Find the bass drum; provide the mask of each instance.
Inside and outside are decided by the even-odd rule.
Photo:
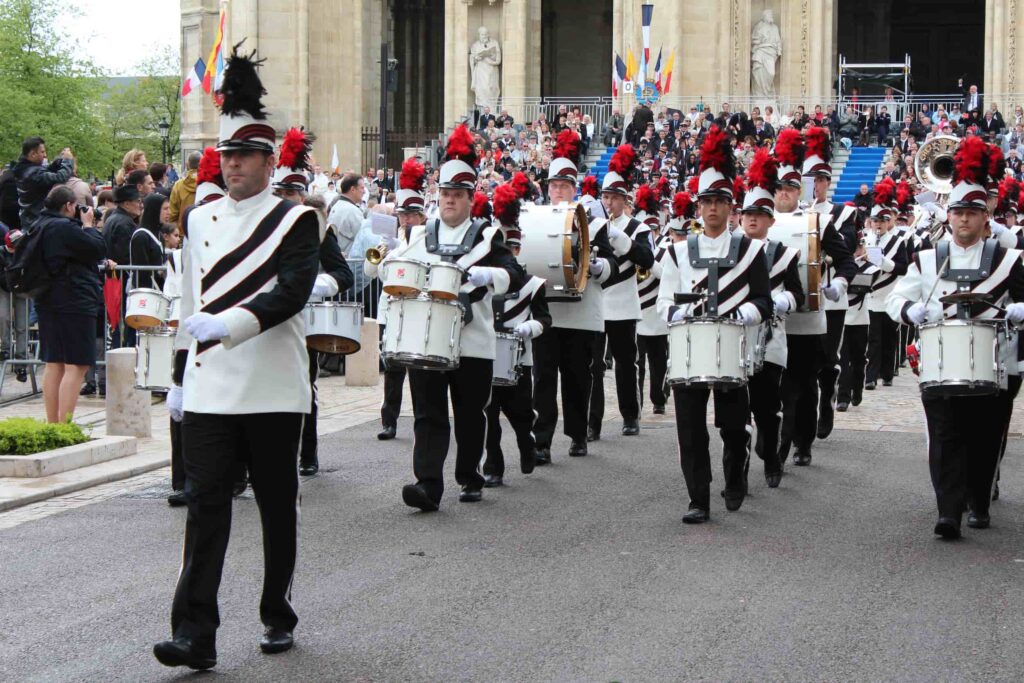
[[[822,268],[821,247],[821,226],[819,222],[821,215],[813,212],[807,212],[802,215],[792,215],[776,214],[776,223],[769,228],[768,237],[800,252],[798,258],[798,269],[801,282],[805,295],[805,303],[798,311],[803,312],[815,312],[823,310],[821,287]]]
[[[584,208],[578,203],[550,206],[524,205],[521,210],[519,223],[522,234],[520,252],[517,259],[529,274],[545,279],[550,292],[557,296],[580,298],[587,284],[590,253],[590,239],[588,222]]]

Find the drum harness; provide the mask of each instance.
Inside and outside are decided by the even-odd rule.
[[[689,262],[693,269],[707,269],[707,278],[705,311],[704,315],[710,317],[718,316],[719,268],[731,268],[736,266],[739,260],[739,253],[743,236],[738,234],[732,234],[728,254],[723,258],[716,257],[706,258],[701,258],[699,252],[699,236],[692,234],[687,237],[687,246]]]
[[[978,269],[951,269],[949,259],[949,241],[941,241],[935,247],[936,271],[937,279],[954,282],[957,288],[957,292],[964,292],[971,291],[973,285],[985,279],[991,274],[997,243],[995,239],[986,239]],[[971,302],[964,301],[957,303],[956,319],[965,320],[971,318]]]
[[[425,231],[425,247],[428,253],[439,255],[442,260],[451,263],[456,263],[458,258],[470,252],[475,244],[479,235],[489,224],[484,220],[474,218],[461,243],[455,244],[440,244],[438,240],[438,234],[440,219],[435,218],[427,223]],[[464,311],[464,324],[468,325],[473,320],[471,292],[459,292],[457,301]]]

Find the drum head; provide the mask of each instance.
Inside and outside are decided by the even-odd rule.
[[[347,355],[355,353],[360,350],[361,344],[357,341],[341,337],[329,335],[312,335],[306,337],[306,344],[308,348],[322,353],[338,355]]]
[[[434,298],[443,300],[448,301],[453,301],[458,299],[458,295],[445,290],[428,290],[429,294]]]
[[[163,326],[164,322],[162,319],[151,316],[139,315],[128,315],[125,319],[125,324],[134,329],[145,329]]]
[[[383,286],[383,292],[396,296],[409,296],[414,297],[422,291],[414,287],[394,285]]]

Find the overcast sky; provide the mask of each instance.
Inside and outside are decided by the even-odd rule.
[[[180,39],[180,13],[179,0],[146,0],[134,3],[116,2],[112,0],[72,0],[65,5],[69,8],[60,22],[60,27],[71,39],[81,53],[91,58],[96,65],[116,76],[134,75],[133,66],[154,49],[166,46],[178,46]]]

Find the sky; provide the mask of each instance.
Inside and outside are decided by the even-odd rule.
[[[68,10],[58,24],[77,47],[80,53],[91,58],[96,65],[115,76],[135,76],[133,66],[155,48],[167,46],[178,47],[180,39],[180,0],[146,0],[136,3],[126,3],[115,0],[72,0],[66,4]]]

